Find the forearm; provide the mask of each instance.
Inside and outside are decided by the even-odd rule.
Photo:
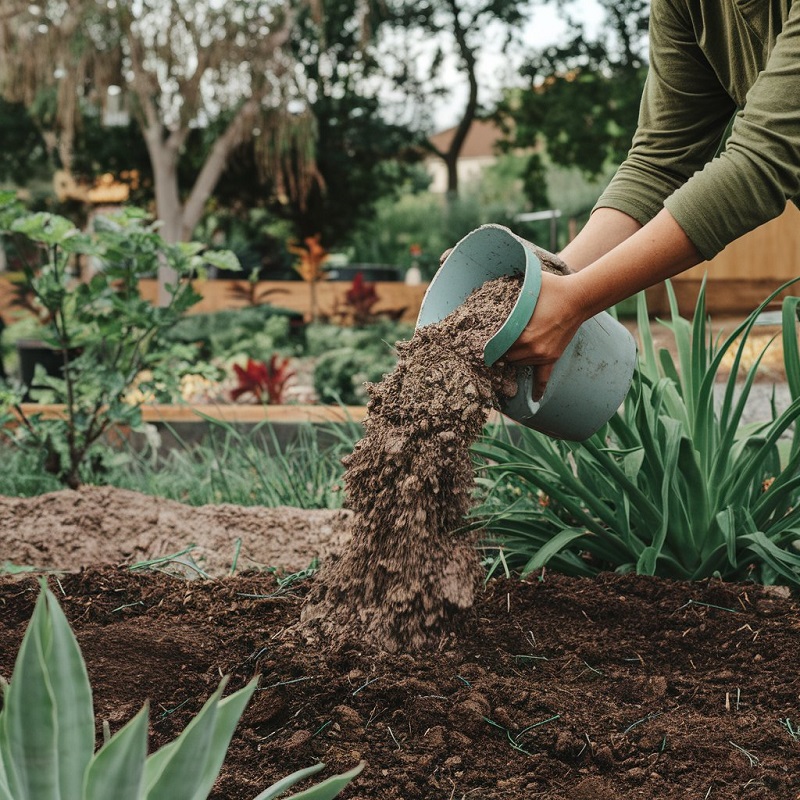
[[[700,254],[669,211],[663,210],[646,225],[630,235],[620,243],[570,278],[573,284],[572,288],[580,299],[583,319],[587,319],[636,293],[682,272],[703,260]]]
[[[580,270],[596,261],[639,230],[641,227],[640,223],[625,213],[612,208],[599,208],[592,214],[587,223],[573,241],[568,244],[559,254],[563,261],[573,270]]]

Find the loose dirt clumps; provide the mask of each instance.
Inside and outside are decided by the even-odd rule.
[[[364,437],[346,460],[345,482],[350,506],[355,513],[352,540],[342,558],[321,574],[302,616],[306,632],[318,628],[334,646],[357,640],[392,652],[435,647],[458,622],[459,615],[472,607],[481,572],[472,541],[452,535],[462,525],[471,501],[473,474],[469,448],[480,434],[490,410],[516,391],[515,369],[501,362],[489,368],[483,362],[483,348],[509,315],[520,293],[521,278],[509,276],[487,282],[441,322],[419,329],[410,341],[398,344],[398,367],[380,383],[368,387],[370,397]],[[553,256],[545,253],[549,270],[563,273],[567,269]]]

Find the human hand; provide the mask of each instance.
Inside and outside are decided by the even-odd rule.
[[[516,341],[506,353],[503,359],[514,366],[535,366],[533,399],[537,401],[541,399],[555,364],[586,318],[582,307],[580,294],[576,290],[572,276],[556,276],[542,271],[542,284],[538,300],[532,317]]]

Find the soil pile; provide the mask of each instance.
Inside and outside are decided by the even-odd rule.
[[[370,385],[364,437],[346,460],[345,484],[350,507],[355,513],[351,541],[342,558],[322,572],[303,614],[303,627],[313,638],[317,627],[334,648],[356,640],[392,652],[434,648],[458,626],[464,611],[472,608],[481,573],[473,543],[465,537],[455,538],[452,533],[462,524],[471,502],[473,474],[469,448],[480,434],[490,410],[516,391],[515,369],[501,362],[489,368],[483,362],[484,346],[508,317],[519,295],[522,276],[507,276],[487,282],[441,322],[419,329],[409,342],[398,343],[398,366],[381,383]],[[546,253],[548,270],[563,274],[567,269],[554,256]]]
[[[233,567],[242,570],[271,567],[290,573],[306,569],[316,556],[324,561],[328,556],[341,551],[349,537],[351,511],[305,510],[288,507],[244,507],[228,504],[192,507],[178,502],[113,487],[83,487],[79,490],[64,490],[30,498],[0,497],[0,569],[8,563],[25,568],[77,570],[88,565],[127,565],[184,553],[161,567],[188,577],[198,577],[198,568],[211,577],[228,575]]]

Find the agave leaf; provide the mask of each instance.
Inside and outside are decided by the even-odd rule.
[[[4,744],[7,749],[6,770],[10,790],[15,800],[59,800],[56,705],[46,666],[45,650],[49,647],[51,636],[46,597],[43,591],[39,596],[16,659],[11,681],[6,691],[2,720],[4,727]]]
[[[0,800],[14,800],[9,785],[3,759],[3,752],[5,749],[2,720],[2,712],[0,712]]]
[[[259,794],[255,800],[272,800],[277,797],[302,780],[315,774],[324,769],[325,764],[320,762],[309,767],[297,771],[283,778]]]
[[[285,800],[331,800],[338,795],[364,768],[365,762],[361,761],[357,766],[342,774],[333,776],[313,787],[290,796]],[[271,800],[288,787],[283,788],[277,793],[273,791],[275,787],[271,787],[254,799],[257,800]],[[287,777],[292,778],[301,773],[307,773],[312,767],[307,770],[302,770]],[[293,785],[299,778],[288,785]]]
[[[47,602],[52,634],[52,643],[46,654],[47,658],[46,666],[55,699],[57,722],[58,771],[61,798],[76,798],[80,796],[84,781],[84,774],[94,752],[94,717],[91,688],[86,667],[77,642],[64,613],[50,590],[45,586],[43,592]]]
[[[223,679],[217,689],[177,739],[148,758],[145,769],[146,799],[154,800],[205,800],[219,772],[235,727],[246,704],[256,687],[256,680],[223,700],[220,699],[228,679]]]
[[[193,800],[206,800],[219,773],[234,731],[249,701],[257,687],[259,678],[255,678],[242,689],[223,699],[218,704],[217,713],[212,735],[210,751],[202,766],[201,777]]]
[[[139,800],[143,797],[144,785],[144,767],[147,755],[148,709],[147,703],[141,710],[104,745],[92,759],[86,773],[83,794],[84,800],[102,800],[107,797],[116,800]]]
[[[522,570],[521,577],[524,577],[546,565],[549,561],[563,549],[578,539],[587,536],[588,532],[582,529],[572,528],[568,528],[561,531],[553,537],[535,553]]]

